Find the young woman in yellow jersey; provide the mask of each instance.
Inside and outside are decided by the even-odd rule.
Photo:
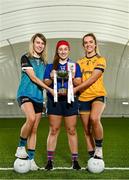
[[[106,95],[106,91],[104,87],[103,80],[103,74],[106,67],[106,63],[105,58],[102,57],[98,54],[97,49],[97,41],[95,36],[91,33],[87,34],[83,37],[83,45],[85,52],[85,57],[78,61],[78,63],[80,66],[82,73],[82,79],[83,83],[75,88],[74,92],[80,91],[79,100],[79,110],[82,122],[84,128],[85,138],[87,146],[88,154],[89,152],[90,157],[101,158],[103,158],[102,146],[103,138],[103,128],[101,122],[101,116],[103,112],[105,107]]]

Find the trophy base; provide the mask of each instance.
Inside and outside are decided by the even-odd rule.
[[[67,89],[65,88],[61,88],[58,90],[58,94],[64,96],[68,95],[67,94]]]

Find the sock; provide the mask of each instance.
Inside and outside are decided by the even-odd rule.
[[[34,159],[35,152],[36,151],[32,149],[28,149],[28,156],[29,158],[27,159],[31,160]]]
[[[92,151],[88,151],[89,156],[91,159],[94,155],[95,151],[94,150]]]
[[[26,146],[27,142],[27,138],[24,138],[20,137],[19,146],[18,144],[19,147],[24,146]]]
[[[78,157],[78,153],[72,153],[72,161],[77,161]]]
[[[95,143],[96,147],[102,147],[102,145],[103,139],[99,140],[95,139]]]
[[[53,161],[54,157],[54,151],[47,151],[47,156],[49,162],[49,160]]]

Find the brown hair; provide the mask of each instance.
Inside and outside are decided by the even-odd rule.
[[[99,54],[99,52],[97,40],[94,34],[93,33],[89,33],[85,35],[84,35],[82,39],[82,44],[84,48],[84,41],[85,37],[89,37],[88,36],[92,37],[95,42],[96,47],[95,50],[96,53]]]
[[[40,56],[42,60],[44,63],[45,64],[47,64],[46,55],[46,39],[44,35],[40,33],[35,33],[37,34],[33,35],[30,41],[29,46],[29,51],[28,55],[31,57],[33,57],[34,50],[33,45],[36,38],[38,37],[44,42],[45,46],[43,51]]]
[[[53,69],[56,70],[57,70],[57,69],[59,62],[59,58],[60,60],[57,50],[58,52],[58,48],[56,48],[56,49],[53,62]]]

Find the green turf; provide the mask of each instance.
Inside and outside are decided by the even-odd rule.
[[[129,118],[103,118],[102,121],[104,129],[104,158],[106,167],[129,167]],[[26,174],[19,174],[11,170],[7,171],[0,171],[0,178],[3,179],[129,179],[129,170],[106,170],[100,174],[91,174],[84,170],[80,171],[68,170],[57,170],[50,172],[40,171],[34,172],[30,172]],[[15,159],[14,155],[15,153],[18,142],[19,135],[20,129],[24,121],[23,119],[0,119],[0,167],[13,167],[13,163]],[[58,141],[55,157],[54,165],[58,167],[60,166],[71,167],[71,156],[68,145],[66,133],[64,127],[62,126]],[[44,167],[47,160],[46,155],[46,142],[48,131],[48,122],[46,118],[43,118],[39,126],[38,131],[38,136],[36,154],[35,160],[40,167]],[[79,161],[81,166],[84,167],[86,166],[87,156],[86,147],[84,139],[83,131],[82,126],[78,118],[78,124],[77,128],[79,141]]]

